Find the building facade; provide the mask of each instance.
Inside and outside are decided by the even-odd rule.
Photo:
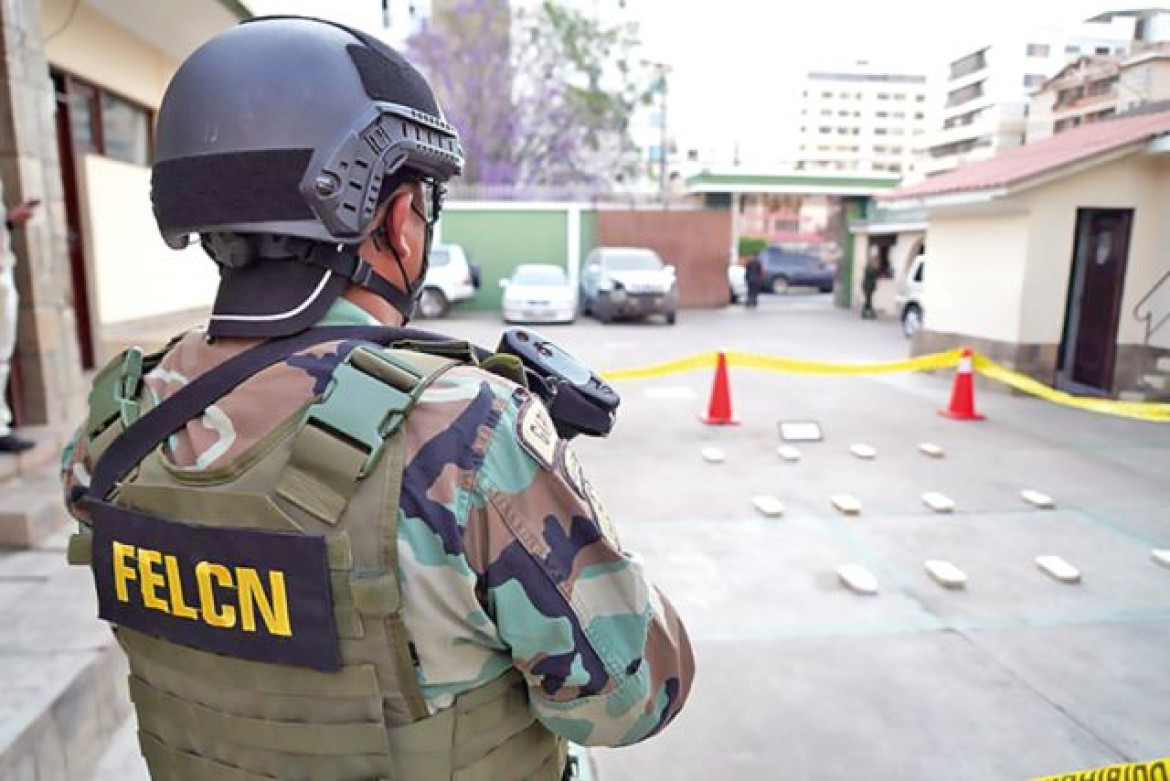
[[[874,172],[900,174],[908,169],[914,158],[914,149],[928,128],[927,105],[927,77],[923,74],[888,71],[863,62],[846,67],[808,73],[802,90],[799,143],[795,166],[798,171],[869,174]]]
[[[919,155],[916,167],[918,174],[930,176],[954,169],[971,162],[988,159],[1002,150],[1023,144],[1028,126],[1029,94],[1042,86],[1065,65],[1086,55],[1102,57],[1124,55],[1130,50],[1138,25],[1136,17],[1118,14],[1093,19],[1070,29],[1040,29],[1029,31],[1007,31],[996,41],[967,52],[950,63],[946,71],[941,112]]]
[[[1047,82],[1031,97],[1026,142],[1030,143],[1074,128],[1170,99],[1170,43],[1141,44],[1128,56],[1094,56],[1084,57],[1068,65]]]

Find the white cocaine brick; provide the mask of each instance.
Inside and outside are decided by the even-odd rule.
[[[927,560],[924,565],[928,573],[937,583],[946,588],[957,589],[966,587],[967,579],[965,573],[952,563],[944,560]]]
[[[707,446],[703,448],[701,452],[702,458],[709,463],[723,463],[726,457],[724,452],[719,448]]]
[[[1021,497],[1027,502],[1041,509],[1052,509],[1055,505],[1053,499],[1044,493],[1034,490],[1026,489],[1021,492]]]
[[[838,567],[837,572],[839,579],[849,590],[862,595],[876,595],[878,591],[878,585],[874,576],[862,566],[854,564],[846,564]]]
[[[850,452],[856,457],[861,459],[870,460],[874,459],[877,453],[876,449],[871,445],[863,443],[857,443],[850,446]]]
[[[788,462],[794,462],[799,461],[801,457],[801,453],[799,449],[790,445],[780,445],[777,450],[779,457]]]
[[[760,495],[753,498],[753,504],[757,510],[763,515],[767,517],[778,517],[784,513],[785,507],[783,503],[775,497],[768,495]]]
[[[934,458],[941,458],[945,456],[945,450],[940,446],[936,444],[927,442],[921,442],[918,447],[920,451],[925,455]]]
[[[955,502],[944,494],[937,492],[927,492],[922,494],[921,498],[924,504],[937,513],[950,513],[954,511],[955,507]]]
[[[1080,572],[1061,557],[1053,555],[1040,555],[1035,560],[1038,567],[1047,574],[1059,581],[1066,583],[1079,583],[1081,578]]]
[[[840,512],[846,515],[858,515],[861,511],[861,502],[852,496],[847,494],[836,494],[831,497],[831,504]]]

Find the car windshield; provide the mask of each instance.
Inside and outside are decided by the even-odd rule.
[[[564,270],[558,267],[550,266],[534,266],[530,267],[521,267],[515,271],[512,278],[513,284],[526,285],[563,285],[567,283],[567,279]]]
[[[614,271],[654,271],[662,268],[662,263],[656,256],[648,252],[608,253],[603,256],[603,262],[607,269]]]

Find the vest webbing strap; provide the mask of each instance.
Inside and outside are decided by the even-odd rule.
[[[179,750],[166,745],[150,734],[140,730],[138,734],[140,748],[152,778],[161,779],[184,779],[184,781],[272,781],[272,776],[256,774],[204,757]]]
[[[275,665],[211,654],[160,640],[132,630],[120,628],[114,633],[133,665],[137,659],[153,667],[202,679],[210,686],[234,687],[242,680],[247,681],[249,688],[263,694],[324,698],[368,697],[380,699],[381,695],[373,665],[347,665],[337,672],[326,673],[304,668]]]
[[[131,675],[129,679],[129,690],[140,720],[146,724],[169,725],[180,735],[201,735],[214,742],[239,743],[254,748],[296,754],[309,754],[319,756],[345,756],[362,754],[385,755],[387,751],[386,726],[380,722],[333,724],[315,724],[300,722],[287,722],[229,714],[170,695]],[[174,736],[160,735],[168,743],[175,744]]]

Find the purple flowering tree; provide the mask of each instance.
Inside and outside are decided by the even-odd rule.
[[[468,162],[463,180],[466,184],[528,186],[605,185],[636,167],[638,155],[629,135],[630,117],[637,106],[648,99],[648,79],[642,68],[631,63],[638,44],[634,25],[611,26],[552,0],[513,10],[506,0],[452,0],[436,5],[432,24],[407,41],[408,56],[428,75],[451,122],[459,129]]]

